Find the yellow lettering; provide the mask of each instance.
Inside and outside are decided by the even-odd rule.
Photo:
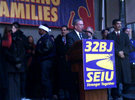
[[[110,48],[106,50],[108,51],[106,52],[111,52],[112,51],[113,43],[113,42],[110,43]]]
[[[30,5],[28,4],[26,4],[26,19],[30,19]]]
[[[105,73],[106,72],[102,72],[101,79],[101,81],[104,81]]]
[[[93,75],[93,72],[89,72],[87,75],[87,77],[90,79],[85,81],[87,82],[91,82],[92,80],[92,76],[90,75]]]
[[[6,15],[5,16],[5,17],[9,17],[9,11],[6,1],[1,1],[0,6],[0,16]]]
[[[105,42],[100,42],[100,46],[99,51],[101,52],[105,52],[106,50],[107,43]]]
[[[26,0],[26,2],[30,2],[30,0]]]
[[[50,21],[50,7],[45,7],[43,8],[44,10],[44,21]]]
[[[36,3],[40,3],[40,0],[36,0]]]
[[[90,52],[91,50],[91,48],[92,42],[88,41],[86,43],[86,47],[85,52]]]
[[[18,3],[18,7],[17,8],[17,3],[13,2],[11,4],[11,17],[15,17],[16,14],[16,18],[23,18],[24,19],[25,18],[24,5],[23,3]]]
[[[94,45],[95,43],[95,47],[93,47],[92,51],[94,52],[98,52],[98,49],[97,49],[99,45],[99,42],[93,42]]]
[[[38,16],[36,16],[35,11],[36,13],[35,6],[36,5],[31,5],[31,8],[32,12],[31,10],[32,14],[32,20],[38,20]]]
[[[105,76],[106,81],[111,81],[113,79],[114,75],[114,71],[111,71],[111,75],[109,79],[109,72],[106,72],[106,78]]]
[[[55,6],[61,5],[60,4],[60,0],[52,0],[52,4]]]
[[[51,11],[52,16],[51,19],[52,22],[56,22],[58,20],[57,9],[58,8],[53,7]]]
[[[50,5],[50,3],[51,5],[50,0],[41,0],[41,3],[44,4]]]
[[[38,12],[39,20],[43,20],[42,10],[42,6],[38,6]]]
[[[31,0],[32,3],[35,3],[35,0]]]
[[[100,75],[98,75],[102,73],[100,72],[95,72],[94,75],[94,82],[99,82],[100,80]]]

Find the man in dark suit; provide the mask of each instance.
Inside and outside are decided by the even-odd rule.
[[[69,86],[70,80],[68,79],[70,79],[69,75],[70,75],[69,71],[69,67],[67,66],[66,55],[65,57],[66,51],[66,34],[68,34],[69,30],[68,32],[68,27],[65,25],[64,24],[61,28],[61,34],[59,34],[55,40],[56,48],[56,57],[57,69],[54,71],[56,72],[55,76],[58,75],[57,81],[58,85],[57,84],[58,90],[57,89],[59,96],[59,100],[68,100],[70,96],[66,95],[69,94],[69,91],[68,91],[70,87]],[[55,83],[56,85],[56,82]]]
[[[82,20],[80,19],[76,19],[73,24],[74,26],[74,30],[67,34],[66,37],[66,46],[67,50],[70,49],[70,48],[75,42],[83,39],[87,39],[89,37],[84,33],[83,32],[84,24]],[[70,100],[79,100],[77,99],[79,96],[79,89],[78,91],[79,87],[78,76],[78,73],[74,72],[71,72],[71,66],[69,62],[68,65],[69,63],[70,73],[71,73],[70,76],[69,75],[71,81],[70,82],[71,85],[69,86],[71,86],[69,92],[70,92],[70,96],[71,96]]]
[[[89,37],[87,35],[83,33],[84,24],[82,20],[80,19],[76,19],[73,24],[74,26],[74,30],[66,35],[66,39],[67,45],[66,43],[68,50],[76,41],[84,39],[87,39]]]
[[[116,72],[117,88],[112,89],[112,96],[114,99],[114,100],[118,98],[121,94],[121,87],[122,85],[119,84],[123,84],[123,87],[125,89],[127,88],[125,88],[127,84],[130,84],[131,80],[131,71],[129,61],[129,55],[128,57],[130,48],[129,45],[130,47],[130,42],[127,34],[126,34],[119,30],[121,30],[121,21],[118,19],[114,19],[112,23],[114,28],[114,31],[108,35],[108,39],[110,40],[114,40],[115,46],[115,58]]]

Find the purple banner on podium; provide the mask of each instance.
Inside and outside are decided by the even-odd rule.
[[[83,59],[84,81],[84,89],[86,90],[95,89],[112,88],[116,87],[116,80],[115,63],[115,59],[114,46],[114,42],[111,40],[83,40]]]

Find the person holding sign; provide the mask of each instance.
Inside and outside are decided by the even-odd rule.
[[[129,60],[129,55],[128,57],[130,48],[130,42],[127,34],[126,34],[119,30],[121,30],[121,21],[118,19],[114,19],[112,23],[114,28],[114,31],[108,35],[108,39],[110,40],[114,40],[115,46],[115,58],[116,72],[117,88],[112,89],[111,93],[113,98],[115,99],[113,100],[115,100],[119,97],[121,96],[122,90],[122,86],[123,84],[123,88],[126,92],[125,88],[126,89],[127,84],[130,84],[131,82],[131,72]]]

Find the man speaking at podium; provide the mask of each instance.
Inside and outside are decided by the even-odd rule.
[[[74,26],[74,30],[66,35],[66,44],[67,42],[66,47],[68,51],[69,47],[70,49],[71,47],[75,42],[83,39],[87,39],[89,37],[84,33],[83,32],[84,24],[82,20],[80,19],[76,19],[73,24]],[[70,93],[70,100],[78,100],[79,96],[79,82],[77,81],[79,81],[78,77],[78,73],[74,72],[71,71],[71,66],[69,62],[68,64],[70,71],[71,74],[69,76],[71,81],[70,82],[69,86],[71,87],[69,91]]]
[[[84,33],[83,32],[84,24],[82,20],[81,19],[77,19],[73,22],[74,30],[66,35],[67,48],[69,49],[73,44],[74,43],[79,40],[86,39],[89,37]]]

